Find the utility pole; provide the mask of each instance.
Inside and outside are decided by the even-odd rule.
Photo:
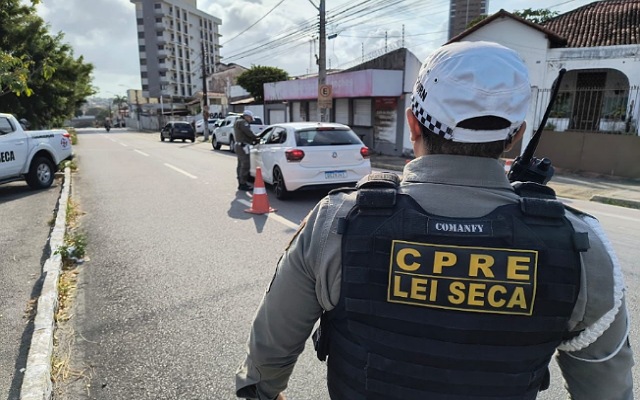
[[[203,102],[202,113],[204,121],[204,126],[207,127],[207,121],[209,118],[208,92],[207,85],[207,74],[205,60],[205,53],[204,40],[201,44],[202,68],[202,72]]]
[[[325,25],[326,21],[325,14],[325,0],[320,0],[320,4],[319,7],[314,4],[312,0],[308,0],[319,12],[319,51],[318,64],[319,68],[318,79],[318,121],[323,122],[328,121],[327,113],[327,109],[331,107],[329,102],[332,101],[331,92],[331,88],[326,86],[326,29]]]
[[[320,0],[319,13],[320,13],[319,42],[320,47],[319,52],[319,76],[318,78],[319,88],[324,86],[326,83],[326,43],[325,10],[325,0]],[[319,121],[325,122],[329,119],[326,117],[326,108],[320,107],[320,103],[318,108],[319,112]]]

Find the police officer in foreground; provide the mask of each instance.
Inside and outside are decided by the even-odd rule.
[[[250,164],[250,145],[257,143],[258,139],[250,129],[250,124],[253,120],[253,113],[249,110],[244,110],[241,117],[237,119],[234,125],[234,141],[235,139],[234,151],[237,157],[237,170],[238,190],[250,190],[253,188],[248,183]]]
[[[295,364],[318,318],[322,322],[314,337],[318,358],[327,360],[327,380],[330,397],[335,400],[382,399],[408,400],[533,399],[550,384],[548,365],[554,352],[573,400],[632,400],[632,353],[628,340],[628,324],[621,267],[597,219],[563,206],[548,188],[529,184],[525,194],[518,194],[508,181],[498,157],[523,136],[531,89],[526,66],[515,51],[490,42],[461,42],[447,45],[434,52],[421,67],[406,115],[416,158],[405,166],[403,180],[398,183],[393,174],[375,174],[360,182],[357,191],[342,190],[328,194],[309,214],[285,252],[253,321],[246,359],[236,372],[236,395],[247,398],[274,399],[284,391]]]

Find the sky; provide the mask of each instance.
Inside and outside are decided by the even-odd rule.
[[[319,0],[197,0],[197,8],[222,20],[220,28],[222,63],[235,63],[249,68],[253,65],[280,67],[292,76],[316,73],[315,55],[318,51],[317,31],[302,29],[317,20]],[[51,34],[63,33],[63,42],[70,44],[76,57],[82,56],[85,61],[94,65],[93,84],[97,92],[96,96],[106,98],[125,95],[127,89],[141,89],[135,10],[134,4],[127,0],[42,0],[37,7],[37,14],[49,25]],[[424,59],[428,54],[447,41],[449,0],[386,0],[381,3],[391,5],[377,11],[370,6],[367,12],[353,13],[358,9],[349,9],[364,0],[326,0],[327,35],[337,35],[326,43],[327,68],[343,68],[357,65],[363,59],[384,53],[384,49],[392,50],[402,45],[402,33],[404,28],[404,45],[420,59]],[[531,0],[488,0],[490,15],[502,9],[510,12],[530,8],[544,8],[561,13],[589,4],[593,0],[536,0],[534,7]],[[265,43],[280,38],[284,46],[269,48]],[[381,2],[373,0],[372,4]]]

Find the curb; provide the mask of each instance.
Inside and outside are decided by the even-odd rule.
[[[398,171],[402,172],[404,168],[396,165],[375,162],[371,162],[371,167],[390,171]]]
[[[591,197],[590,201],[603,203],[605,204],[619,206],[623,207],[636,209],[640,209],[640,201],[639,201],[609,197],[597,195]]]
[[[55,328],[55,321],[54,317],[57,307],[58,292],[57,288],[58,280],[62,267],[62,259],[59,254],[55,254],[59,247],[63,245],[66,231],[66,222],[67,206],[69,197],[71,176],[70,167],[65,167],[63,187],[58,203],[57,213],[54,227],[49,238],[50,257],[45,261],[42,272],[44,278],[41,292],[37,304],[34,322],[34,329],[27,358],[27,361],[20,393],[20,400],[43,400],[51,399],[52,393],[51,370],[51,359],[53,351],[53,340]]]

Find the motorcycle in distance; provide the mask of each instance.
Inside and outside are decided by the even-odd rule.
[[[109,132],[111,128],[111,124],[109,120],[105,121],[104,126],[107,132]]]

